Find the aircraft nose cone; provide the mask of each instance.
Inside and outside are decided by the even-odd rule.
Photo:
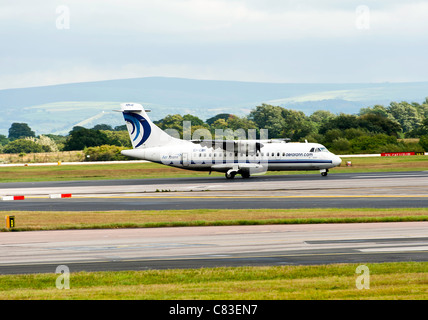
[[[335,166],[339,166],[341,164],[342,160],[340,157],[336,156],[335,156],[333,160],[333,165]]]

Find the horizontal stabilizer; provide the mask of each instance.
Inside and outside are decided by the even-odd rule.
[[[145,110],[143,106],[141,104],[131,103],[122,103],[121,106],[121,111],[126,113],[135,112],[142,112],[140,111],[150,112],[150,110]]]

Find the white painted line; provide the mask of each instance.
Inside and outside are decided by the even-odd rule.
[[[372,248],[362,249],[358,249],[358,251],[363,252],[398,252],[417,251],[424,251],[428,250],[428,246],[412,246],[410,247],[400,247],[380,248]]]

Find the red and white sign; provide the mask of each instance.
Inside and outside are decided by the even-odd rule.
[[[25,200],[25,196],[3,196],[2,195],[1,200],[6,201],[21,200]]]
[[[404,156],[419,155],[423,155],[426,153],[422,152],[399,152],[395,153],[381,153],[381,156]]]
[[[61,198],[71,198],[72,196],[72,194],[50,194],[50,198],[52,199]]]

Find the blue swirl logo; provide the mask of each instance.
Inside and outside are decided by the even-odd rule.
[[[134,144],[136,148],[143,144],[149,137],[151,133],[151,128],[149,122],[145,118],[140,115],[133,113],[123,113],[125,121],[131,125],[132,129],[130,133]]]

